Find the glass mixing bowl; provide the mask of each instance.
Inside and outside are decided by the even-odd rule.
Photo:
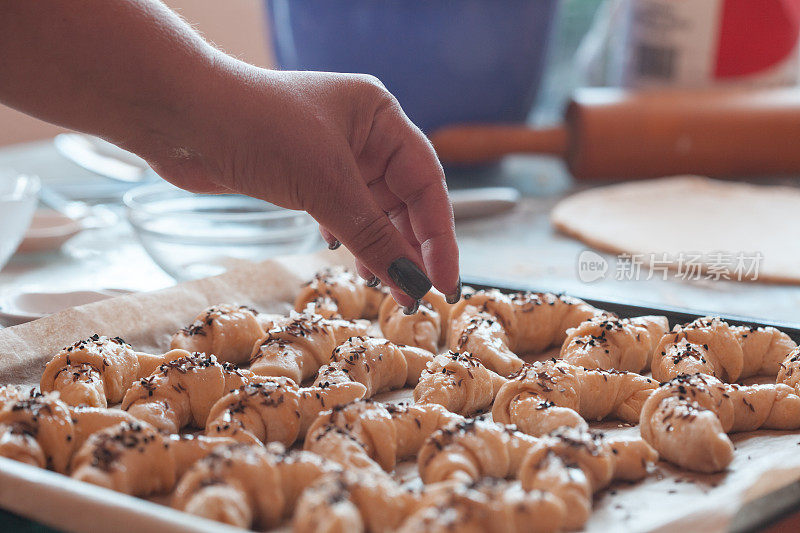
[[[127,208],[128,218],[146,251],[163,270],[180,281],[216,275],[245,262],[254,262],[277,256],[309,252],[323,246],[315,222],[306,212],[284,209],[264,201],[240,195],[215,195],[195,194],[181,190],[165,182],[135,188],[126,193],[123,200]]]

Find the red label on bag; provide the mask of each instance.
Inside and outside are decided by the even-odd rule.
[[[724,0],[722,7],[718,49],[716,60],[715,77],[719,79],[753,75],[766,71],[791,58],[797,47],[800,28],[800,0]]]
[[[627,87],[667,86],[698,87],[713,85],[796,85],[800,69],[800,0],[625,0],[625,31],[616,55],[619,77],[618,84]]]

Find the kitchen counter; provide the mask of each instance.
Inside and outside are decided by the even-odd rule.
[[[552,231],[548,221],[549,211],[560,198],[577,188],[558,162],[545,158],[518,158],[507,159],[501,167],[465,175],[452,173],[452,187],[510,185],[519,188],[524,197],[516,210],[497,216],[456,222],[463,276],[503,279],[542,289],[601,299],[607,298],[733,314],[790,322],[800,322],[800,286],[705,280],[688,281],[643,270],[638,279],[618,279],[615,256],[602,254],[610,266],[605,278],[589,283],[582,282],[577,275],[578,255],[588,247]],[[155,290],[175,283],[153,262],[139,244],[124,217],[119,224],[109,228],[84,232],[67,243],[60,252],[41,254],[17,254],[0,273],[0,290],[24,285],[47,291],[93,288],[122,288],[134,290]],[[0,149],[0,166],[37,174],[48,184],[79,197],[82,183],[102,180],[60,156],[48,141]]]
[[[548,216],[553,205],[566,194],[589,185],[575,185],[556,161],[544,158],[509,158],[501,167],[474,173],[470,176],[452,175],[452,187],[509,185],[517,187],[524,195],[516,210],[498,216],[456,222],[463,276],[500,279],[542,289],[601,299],[607,298],[633,302],[691,308],[703,311],[745,315],[767,320],[800,322],[800,287],[794,286],[702,280],[661,279],[661,274],[650,276],[643,270],[640,280],[618,280],[614,270],[615,256],[601,254],[611,267],[605,278],[591,283],[581,282],[577,274],[578,255],[587,248],[578,242],[555,233],[549,225]],[[86,231],[70,241],[58,252],[16,255],[0,273],[0,291],[26,286],[34,290],[53,291],[100,288],[122,288],[140,291],[160,289],[175,282],[148,257],[122,216],[118,224],[105,229]],[[0,168],[9,167],[21,172],[38,174],[45,184],[80,198],[83,182],[95,183],[100,179],[60,156],[48,141],[0,149]],[[20,518],[0,510],[0,524],[11,525],[21,531],[46,531]],[[793,515],[771,529],[775,533],[800,528],[800,515]]]

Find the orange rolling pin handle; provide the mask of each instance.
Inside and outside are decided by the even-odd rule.
[[[800,88],[772,88],[741,90],[674,90],[631,92],[605,88],[578,89],[567,109],[564,127],[536,130],[520,125],[467,125],[450,127],[434,132],[431,139],[444,164],[465,165],[490,162],[513,153],[537,153],[563,156],[574,177],[591,179],[653,177],[687,173],[715,176],[749,176],[800,173]]]
[[[527,153],[550,154],[562,156],[566,153],[567,140],[565,128],[561,127],[534,130],[521,125],[464,124],[445,127],[435,131],[429,137],[440,159],[444,164],[457,165],[479,164],[495,161],[506,155],[518,153]]]

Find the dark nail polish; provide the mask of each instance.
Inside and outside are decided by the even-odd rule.
[[[462,284],[460,276],[459,277],[457,287],[453,293],[446,295],[445,299],[448,304],[455,304],[460,300],[462,292]]]
[[[406,307],[403,308],[403,313],[406,315],[411,315],[415,314],[418,310],[420,304],[420,300],[415,300],[414,304],[412,306]]]
[[[375,287],[379,285],[380,281],[378,277],[374,275],[371,279],[366,281],[366,285],[369,287]]]
[[[398,286],[405,293],[416,300],[421,299],[430,289],[432,285],[427,276],[411,261],[404,257],[400,257],[392,262],[387,271],[390,277]]]
[[[339,248],[341,246],[341,242],[337,240],[333,240],[335,241],[328,243],[328,248],[331,250],[335,250]]]

